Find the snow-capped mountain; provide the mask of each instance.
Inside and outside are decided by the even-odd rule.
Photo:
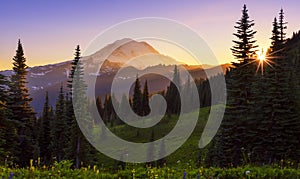
[[[85,68],[98,69],[99,63],[100,61],[102,64],[101,69],[89,73],[90,76],[97,76],[97,81],[95,91],[97,96],[99,95],[103,96],[109,92],[111,87],[111,83],[119,69],[123,67],[124,76],[119,76],[117,80],[127,80],[132,78],[136,78],[137,73],[142,74],[150,70],[153,71],[159,71],[172,72],[174,68],[174,65],[183,65],[170,57],[162,55],[150,45],[145,42],[139,42],[129,39],[122,39],[110,44],[91,55],[82,58],[82,61]],[[60,87],[62,84],[66,89],[66,85],[70,71],[71,65],[71,60],[60,63],[33,67],[27,69],[28,72],[27,77],[29,91],[32,98],[33,98],[32,105],[37,113],[41,114],[43,107],[45,96],[45,92],[48,91],[50,103],[54,108]],[[150,92],[154,92],[166,89],[167,85],[169,84],[169,80],[160,76],[150,74],[142,77],[141,80],[142,85],[146,79],[148,80],[149,90]],[[205,78],[206,76],[204,71],[201,66],[190,66],[184,65],[194,78]],[[14,73],[10,70],[0,71],[0,73],[6,76],[10,76]],[[211,68],[212,72],[215,68]]]

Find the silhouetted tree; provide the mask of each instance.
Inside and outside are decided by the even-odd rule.
[[[26,87],[27,81],[26,82],[27,69],[26,61],[21,43],[19,39],[16,54],[13,59],[13,70],[14,74],[11,77],[9,87],[10,88],[9,93],[11,99],[8,105],[12,114],[11,118],[16,124],[16,128],[18,139],[18,145],[15,151],[17,152],[13,155],[17,157],[17,163],[22,167],[26,166],[33,157],[33,152],[36,148],[36,143],[37,145],[36,139],[33,138],[32,132],[33,124],[35,120],[35,115],[31,106],[29,105],[32,100],[29,96],[28,88]]]
[[[48,165],[50,164],[51,156],[51,150],[50,145],[51,141],[50,134],[51,127],[50,129],[50,124],[53,120],[51,112],[51,108],[49,104],[48,92],[46,92],[45,102],[44,104],[42,116],[40,119],[40,125],[39,130],[40,128],[39,136],[39,140],[40,156],[42,160],[42,163]]]
[[[142,115],[142,95],[140,82],[138,76],[136,78],[134,89],[133,97],[132,102],[133,110],[136,114],[141,115]]]
[[[149,97],[148,84],[146,79],[144,86],[142,97],[142,115],[145,116],[149,114],[150,112],[149,101]]]

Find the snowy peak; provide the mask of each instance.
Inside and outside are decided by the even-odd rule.
[[[140,42],[131,39],[125,38],[127,39],[118,40],[113,43],[106,46],[92,55],[84,58],[88,59],[92,59],[96,62],[107,60],[111,62],[116,62],[122,64],[126,66],[132,66],[138,68],[144,68],[155,65],[160,64],[164,64],[168,65],[173,64],[181,64],[170,57],[162,55],[155,49],[147,43],[142,41]],[[90,63],[90,61],[87,62]]]
[[[108,58],[109,61],[114,62],[118,62],[125,63],[129,60],[136,57],[141,56],[148,54],[160,54],[154,48],[147,43],[145,42],[139,42],[132,40],[130,40],[126,42],[113,51],[113,52]]]

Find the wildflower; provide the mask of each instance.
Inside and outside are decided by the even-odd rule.
[[[248,169],[245,173],[246,175],[250,174],[250,171]]]
[[[40,164],[40,157],[38,157],[38,167]]]
[[[14,174],[15,173],[11,172],[10,173],[9,179],[13,179]]]
[[[184,170],[183,179],[186,179],[186,170]]]
[[[30,159],[30,167],[34,166],[33,165],[33,159]]]

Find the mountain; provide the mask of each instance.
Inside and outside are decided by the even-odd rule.
[[[147,78],[150,93],[152,93],[166,89],[169,82],[168,78],[153,74],[157,72],[160,72],[172,74],[175,65],[181,66],[187,69],[194,78],[207,78],[202,66],[191,66],[178,62],[170,57],[162,55],[150,45],[145,42],[139,42],[129,39],[122,39],[110,44],[91,55],[81,58],[85,68],[89,67],[97,69],[99,65],[99,59],[103,59],[100,72],[93,71],[88,74],[90,76],[97,76],[97,81],[95,89],[96,95],[104,97],[108,93],[110,92],[111,83],[118,71],[122,68],[123,75],[114,80],[125,82],[128,80],[135,79],[137,74],[143,74],[150,71],[153,72],[141,77],[141,83],[144,84],[144,82]],[[28,82],[27,86],[31,96],[33,98],[32,105],[37,113],[41,114],[43,107],[46,90],[49,94],[50,104],[55,108],[55,104],[61,84],[66,88],[66,85],[70,71],[71,65],[71,60],[60,63],[27,68],[28,72],[27,78]],[[212,67],[206,71],[211,75],[216,75],[219,71],[219,67]],[[10,70],[0,72],[2,74],[9,76],[14,72]],[[186,81],[186,77],[182,76],[182,82]],[[222,68],[225,69],[229,65],[223,65]]]

